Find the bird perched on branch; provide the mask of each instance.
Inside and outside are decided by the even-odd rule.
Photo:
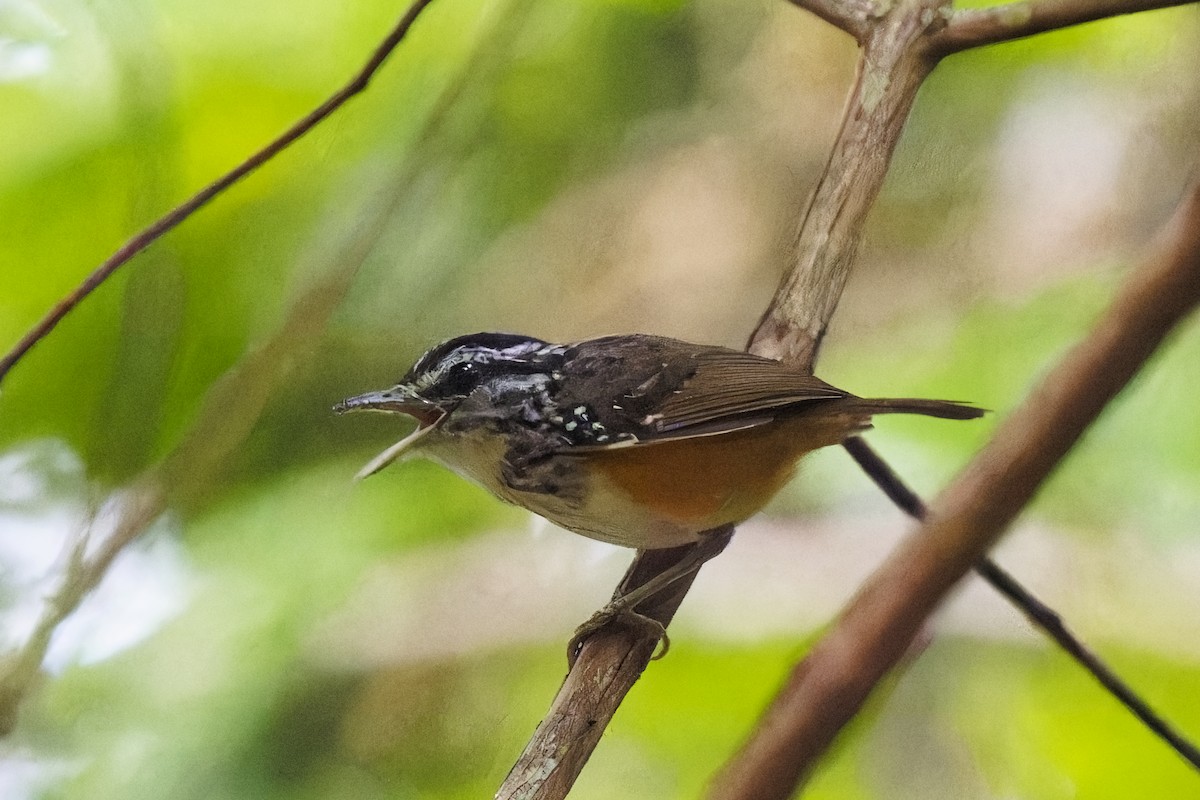
[[[346,399],[335,408],[339,412],[365,409],[405,414],[418,420],[416,431],[365,466],[359,477],[372,474],[412,451],[438,461],[507,501],[526,508],[569,530],[599,540],[646,550],[696,542],[703,532],[745,520],[759,510],[789,479],[798,460],[810,451],[841,442],[869,427],[873,414],[908,413],[953,419],[978,418],[984,411],[958,402],[917,399],[861,399],[777,361],[735,350],[646,335],[609,336],[570,344],[553,344],[520,335],[481,333],[454,338],[427,351],[394,387]]]
[[[497,495],[586,537],[640,549],[664,548],[702,541],[710,532],[740,523],[761,509],[787,482],[800,458],[814,449],[836,444],[868,428],[875,414],[908,413],[952,419],[976,419],[984,411],[958,402],[917,399],[863,399],[780,362],[741,351],[640,334],[609,336],[562,345],[520,335],[481,333],[451,339],[428,350],[394,387],[349,398],[336,406],[335,411],[374,410],[409,415],[417,420],[417,430],[370,462],[358,476],[372,475],[403,455],[416,452],[438,461]],[[650,592],[644,592],[625,604],[628,609]]]

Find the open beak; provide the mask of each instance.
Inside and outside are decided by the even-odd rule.
[[[447,410],[416,395],[406,386],[400,385],[391,389],[373,392],[349,398],[335,405],[333,409],[338,414],[351,411],[370,410],[405,414],[418,420],[418,427],[410,434],[385,450],[369,462],[356,474],[355,479],[360,480],[378,472],[410,451],[446,417]]]

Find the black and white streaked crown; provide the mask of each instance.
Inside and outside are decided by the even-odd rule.
[[[434,347],[421,356],[400,382],[427,399],[464,397],[481,384],[497,377],[536,374],[553,370],[556,357],[560,357],[567,347],[522,335],[499,333],[476,333],[453,338]]]
[[[476,425],[500,425],[509,433],[536,432],[543,442],[573,445],[594,445],[634,438],[630,435],[612,433],[598,417],[595,410],[584,399],[563,395],[563,382],[568,368],[564,361],[573,346],[553,343],[527,336],[497,333],[479,333],[454,338],[432,348],[419,359],[402,380],[408,390],[432,403],[449,409],[477,391],[496,409],[506,413],[456,419],[447,427],[451,430],[473,429]]]

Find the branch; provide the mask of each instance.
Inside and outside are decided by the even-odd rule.
[[[415,0],[354,77],[325,101],[260,150],[135,235],[101,264],[74,290],[57,303],[0,361],[0,382],[34,345],[51,332],[70,311],[102,284],[118,269],[159,238],[182,222],[219,194],[256,169],[303,136],[357,94],[366,89],[371,79],[404,37],[421,12],[433,0]]]
[[[300,271],[324,274],[294,300],[281,326],[209,387],[194,421],[169,454],[156,466],[144,471],[122,495],[117,526],[89,559],[87,551],[88,537],[85,533],[70,553],[56,593],[48,599],[32,634],[15,652],[5,653],[0,662],[0,737],[12,732],[20,706],[40,669],[55,630],[103,580],[112,562],[166,510],[170,503],[199,493],[216,476],[229,455],[245,441],[270,397],[295,361],[292,355],[313,345],[349,289],[362,263],[385,231],[399,203],[417,175],[417,160],[411,159],[378,203],[370,203],[356,215],[362,223],[336,247],[330,268]],[[443,113],[462,86],[457,82],[444,94],[428,121],[419,141],[427,141],[443,121]]]
[[[862,45],[870,29],[871,21],[883,16],[883,10],[873,0],[789,0],[792,4],[804,9],[832,25],[850,34]]]
[[[1042,602],[1010,574],[986,556],[974,566],[976,573],[1026,615],[1027,619],[1055,642],[1137,718],[1185,759],[1200,768],[1200,750],[1157,713],[1100,658],[1069,629],[1059,614]],[[858,464],[897,506],[919,521],[924,521],[928,510],[924,503],[861,437],[853,437],[843,445]]]
[[[793,246],[789,272],[754,335],[750,349],[762,354],[786,358],[809,370],[821,337],[845,284],[868,209],[882,186],[886,169],[917,90],[933,63],[917,56],[912,45],[925,30],[933,0],[911,0],[870,29],[857,82],[850,97],[841,133]],[[503,800],[555,800],[564,797],[596,745],[613,711],[645,668],[658,636],[651,631],[602,630],[588,639],[546,715],[496,796]],[[693,546],[661,551],[640,551],[617,593],[643,582],[685,557]],[[652,609],[637,609],[666,627],[694,578],[695,574],[673,586],[669,597]],[[599,697],[592,689],[594,680],[602,680],[611,698]]]
[[[42,664],[53,633],[103,579],[112,561],[160,515],[169,503],[200,491],[219,471],[226,458],[246,439],[267,401],[295,360],[290,356],[312,345],[350,288],[358,270],[385,231],[425,165],[422,150],[443,136],[448,115],[470,83],[496,71],[496,42],[512,39],[510,30],[498,23],[479,39],[463,69],[443,88],[416,138],[412,153],[374,201],[369,200],[353,215],[359,224],[332,249],[331,266],[298,271],[323,275],[294,300],[280,328],[209,387],[193,424],[158,466],[144,472],[122,502],[118,525],[90,560],[86,558],[86,535],[71,552],[57,592],[47,603],[31,637],[15,652],[6,653],[0,661],[0,737],[8,733],[16,722],[19,707]],[[523,3],[499,21],[519,20],[528,8]]]
[[[907,540],[856,596],[828,634],[797,667],[748,742],[715,782],[711,797],[721,800],[786,798],[914,640],[926,618],[970,568],[979,562],[1099,413],[1141,367],[1167,335],[1200,301],[1200,186],[1194,185],[1144,261],[1129,279],[1091,333],[1064,358],[999,429],[991,441],[937,500],[920,534]]]
[[[610,625],[587,637],[552,705],[496,795],[496,800],[544,800],[566,796],[621,702],[649,662],[660,638],[657,630]],[[614,592],[616,598],[652,579],[688,555],[695,546],[690,545],[668,549],[641,551]],[[638,612],[667,627],[698,573],[693,572],[638,606]],[[713,535],[709,541],[718,554],[733,536],[731,528]]]
[[[1017,39],[1048,31],[1121,15],[1187,4],[1195,0],[1027,0],[988,8],[954,10],[944,30],[929,38],[930,51],[938,58],[975,47]]]
[[[857,79],[849,99],[838,138],[791,247],[784,279],[750,339],[749,350],[811,371],[822,338],[844,289],[868,213],[882,186],[893,153],[920,85],[941,56],[928,45],[951,17],[949,0],[892,0],[875,5],[871,0],[790,0],[856,37],[863,49]],[[647,634],[641,644],[627,641],[619,646],[588,642],[570,671],[551,708],[497,797],[546,800],[563,797],[598,741],[601,730],[642,669],[654,636]],[[639,552],[630,573],[653,575],[686,556],[687,548],[676,551]],[[607,690],[617,695],[612,707],[589,692],[583,675],[605,676]],[[675,588],[667,617],[650,614],[666,625],[690,583]],[[563,780],[546,781],[544,777],[558,770],[562,758],[572,763]],[[584,727],[561,724],[564,713],[577,716],[589,723]],[[625,667],[630,658],[636,659],[636,668]]]
[[[369,246],[385,229],[386,213],[380,213],[368,230],[353,237],[330,276],[311,287],[296,300],[281,327],[209,388],[195,422],[160,464],[145,471],[120,498],[118,524],[90,557],[87,552],[88,534],[82,535],[71,553],[55,594],[47,600],[31,636],[14,652],[6,653],[0,663],[0,737],[9,734],[17,722],[19,707],[40,670],[55,630],[103,580],[113,561],[167,509],[169,501],[198,491],[214,476],[225,459],[246,439],[273,391],[294,360],[287,356],[312,343],[333,313],[369,250]]]
[[[788,272],[750,340],[749,350],[758,354],[781,359],[811,372],[822,337],[840,298],[857,251],[865,220],[882,186],[893,153],[919,87],[936,62],[925,57],[919,43],[942,18],[938,12],[945,6],[938,0],[909,0],[897,4],[889,14],[872,25],[864,40],[857,79],[844,114],[842,129],[790,250]]]

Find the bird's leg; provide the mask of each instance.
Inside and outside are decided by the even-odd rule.
[[[649,628],[662,640],[662,649],[653,657],[657,659],[666,655],[670,645],[664,624],[658,620],[637,611],[637,606],[666,589],[679,580],[694,573],[706,562],[721,552],[727,545],[732,535],[732,528],[726,527],[704,532],[699,541],[693,546],[677,561],[645,582],[627,591],[621,591],[633,576],[628,573],[619,586],[612,600],[589,619],[577,628],[568,646],[568,659],[572,664],[584,641],[599,630],[612,624],[622,624]]]

